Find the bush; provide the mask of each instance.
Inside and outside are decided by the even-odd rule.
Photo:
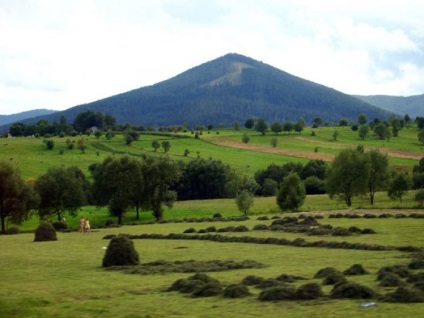
[[[213,218],[222,218],[222,215],[219,213],[215,213],[213,216]]]
[[[244,297],[250,295],[249,291],[246,285],[242,284],[231,284],[224,289],[223,296],[227,298],[239,298]]]
[[[383,297],[383,301],[389,302],[404,303],[411,303],[424,302],[424,296],[423,292],[417,289],[414,289],[402,287],[398,287],[394,292],[390,293],[389,293]]]
[[[119,235],[119,236],[112,238],[107,248],[106,253],[103,259],[103,267],[135,265],[139,264],[139,255],[135,249],[134,244],[131,239],[127,236],[123,235]]]
[[[288,300],[294,300],[296,297],[296,291],[293,287],[289,286],[276,286],[278,287],[274,287],[268,288],[262,291],[259,295],[259,300],[264,301]]]
[[[10,235],[19,234],[20,232],[19,228],[17,227],[11,227],[7,229],[6,229],[5,233],[6,235]]]
[[[324,295],[323,294],[323,293],[320,286],[318,284],[314,283],[308,283],[310,284],[305,284],[300,286],[296,291],[296,298],[299,299],[305,300],[316,299]]]
[[[182,233],[196,233],[196,229],[192,227],[191,227],[187,229]]]
[[[248,275],[242,280],[242,284],[249,286],[256,285],[257,285],[263,282],[264,280],[264,278],[263,277],[259,277],[254,275]]]
[[[361,264],[355,264],[350,267],[351,268],[346,269],[343,273],[345,275],[361,275],[368,274],[368,273],[363,267]]]
[[[361,299],[365,299],[374,298],[376,295],[374,291],[370,288],[369,287],[354,283],[351,283],[347,282],[347,283],[336,285],[331,292],[331,297],[336,298],[346,298]]]
[[[406,278],[411,276],[411,273],[406,266],[402,265],[394,265],[392,266],[387,266],[380,268],[380,269],[377,274],[377,280],[379,280],[383,279],[386,274],[390,272],[395,274],[402,278]]]
[[[35,232],[35,237],[34,242],[49,241],[55,241],[57,240],[56,231],[52,224],[50,223],[41,223],[38,227]]]
[[[67,225],[66,222],[62,221],[57,221],[52,224],[56,231],[64,230],[67,229]]]

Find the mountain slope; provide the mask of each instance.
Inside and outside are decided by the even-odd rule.
[[[181,124],[186,123],[192,126],[200,124],[230,124],[235,121],[243,124],[247,118],[262,117],[269,123],[276,121],[297,121],[301,116],[310,124],[315,117],[320,117],[326,122],[338,122],[342,117],[355,122],[359,114],[364,113],[370,118],[388,118],[390,113],[341,92],[297,77],[266,64],[238,54],[229,54],[188,70],[172,78],[154,85],[137,89],[90,103],[73,107],[63,112],[46,117],[48,121],[58,120],[63,113],[70,123],[78,112],[89,110],[113,115],[121,125],[128,122],[134,125],[157,126]]]
[[[10,115],[0,115],[0,125],[5,125],[13,123],[32,118],[36,117],[49,115],[54,113],[58,111],[43,109],[35,109],[37,110],[33,110],[19,113]]]
[[[420,117],[424,117],[424,94],[420,95],[405,97],[398,96],[378,95],[372,95],[368,96],[358,95],[353,95],[356,97],[364,101],[381,108],[393,112],[397,112],[403,114],[408,114],[411,118]]]

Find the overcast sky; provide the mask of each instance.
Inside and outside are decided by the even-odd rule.
[[[424,93],[424,0],[366,0],[346,1],[338,0],[94,0],[0,0],[0,114],[10,114],[38,108],[60,110],[159,82],[175,76],[188,69],[229,53],[238,53],[266,63],[297,76],[316,82],[349,94],[373,95],[377,94],[410,96]]]

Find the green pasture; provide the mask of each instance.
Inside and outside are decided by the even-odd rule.
[[[233,225],[246,225],[251,231],[242,233],[222,233],[222,235],[233,236],[273,237],[290,239],[303,238],[308,241],[330,240],[399,246],[406,245],[424,247],[424,238],[422,231],[424,219],[403,218],[347,219],[336,219],[325,217],[319,223],[345,227],[354,225],[360,228],[373,228],[378,233],[370,235],[357,235],[339,238],[324,236],[317,237],[291,233],[251,230],[257,224],[271,224],[272,220],[260,221],[253,215],[250,220],[241,222],[221,222],[146,224],[94,230],[86,234],[75,232],[66,233],[58,232],[58,240],[53,242],[33,242],[34,233],[0,236],[0,266],[3,270],[0,292],[0,317],[202,317],[388,317],[422,317],[424,303],[407,304],[378,302],[376,307],[362,308],[360,304],[371,300],[336,300],[326,297],[310,301],[293,301],[263,302],[258,300],[259,289],[249,286],[251,295],[240,299],[229,299],[218,296],[192,299],[191,295],[165,291],[178,279],[186,278],[194,273],[172,273],[143,275],[104,270],[101,265],[108,241],[102,238],[109,234],[158,234],[181,233],[190,226],[198,230],[213,226],[218,228]],[[239,282],[249,274],[273,279],[283,273],[305,277],[294,285],[322,281],[313,277],[318,270],[329,266],[342,271],[355,264],[360,264],[371,274],[346,277],[351,281],[370,287],[382,295],[394,289],[379,287],[375,275],[381,267],[389,265],[406,265],[410,260],[410,253],[395,251],[374,251],[320,248],[307,248],[262,244],[228,243],[194,240],[174,240],[134,239],[135,247],[140,256],[141,264],[161,260],[175,261],[196,260],[232,260],[237,261],[252,260],[264,264],[264,268],[206,272],[210,276],[217,279],[225,286]],[[322,286],[324,293],[328,296],[332,286]]]

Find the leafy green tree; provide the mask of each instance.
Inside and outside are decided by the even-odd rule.
[[[392,127],[392,135],[395,137],[397,137],[399,133],[399,131],[401,127],[401,123],[397,117],[393,116],[390,120],[390,123]]]
[[[94,134],[97,139],[99,139],[102,135],[102,134],[101,130],[97,129],[99,130],[96,130]]]
[[[410,177],[406,172],[402,171],[400,172],[394,173],[392,180],[389,185],[388,192],[388,196],[393,200],[399,199],[400,202],[402,202],[402,198],[404,194],[405,194],[411,189],[412,185],[412,181]]]
[[[271,142],[271,145],[274,149],[276,147],[278,143],[278,139],[274,137],[275,138],[272,138],[270,142]]]
[[[97,206],[108,206],[109,210],[111,214],[118,217],[118,223],[122,225],[122,220],[125,214],[130,208],[144,205],[146,197],[143,192],[145,185],[143,175],[144,166],[141,161],[132,158],[128,156],[124,156],[119,158],[108,157],[100,164],[91,170],[93,178],[93,194]]]
[[[20,224],[28,218],[30,210],[36,206],[36,199],[30,183],[24,182],[18,169],[9,163],[7,162],[0,162],[0,207],[1,229],[1,233],[6,233],[6,224],[9,220],[15,224]]]
[[[424,204],[424,189],[419,189],[416,193],[414,199],[417,203],[418,201],[418,203],[421,208]]]
[[[413,178],[412,176],[413,182],[413,188],[416,189],[424,188],[424,157],[422,158],[421,158],[418,165],[414,165],[413,170]]]
[[[247,190],[242,190],[237,196],[235,200],[239,211],[243,213],[244,215],[248,215],[249,211],[253,205],[254,203],[254,197],[252,193],[251,193]]]
[[[85,182],[85,178],[83,172],[77,167],[70,167],[66,168],[62,167],[57,167],[55,168],[49,168],[47,172],[38,178],[35,183],[35,189],[40,199],[38,208],[39,216],[41,220],[54,216],[56,216],[58,221],[61,221],[64,213],[66,212],[73,217],[77,215],[79,210],[86,202],[86,194],[84,190]]]
[[[154,149],[155,153],[159,147],[160,149],[160,144],[158,140],[153,140],[151,144]]]
[[[242,142],[247,144],[250,140],[250,138],[245,132],[242,137]]]
[[[277,134],[282,131],[282,125],[280,123],[276,122],[274,122],[271,126],[270,128],[273,133]]]
[[[388,133],[388,128],[386,124],[384,123],[378,123],[374,128],[374,132],[381,140],[385,139]]]
[[[339,137],[339,132],[336,130],[335,129],[332,136],[334,141],[337,141],[338,135]]]
[[[277,195],[276,201],[281,210],[290,210],[297,211],[303,203],[306,195],[305,187],[297,173],[293,172],[283,179],[283,180]]]
[[[170,141],[166,140],[163,140],[161,144],[162,148],[166,154],[168,152],[171,146]]]
[[[311,176],[315,176],[321,180],[325,179],[326,172],[327,166],[326,162],[320,159],[312,159],[314,160],[309,160],[305,166],[301,168],[300,175],[301,179],[304,180],[309,177]]]
[[[368,184],[368,188],[370,196],[370,202],[372,206],[373,204],[376,191],[381,190],[385,188],[390,178],[389,169],[388,157],[384,154],[377,150],[371,150],[366,154],[368,157],[370,170],[369,171]]]
[[[407,127],[408,129],[411,123],[411,119],[409,115],[407,114],[405,114],[404,117],[404,121]]]
[[[339,122],[339,126],[348,126],[348,120],[346,119],[341,119]]]
[[[315,127],[319,127],[323,122],[323,120],[319,117],[317,117],[313,119],[313,123],[317,126]]]
[[[328,171],[326,187],[327,192],[331,198],[338,197],[342,198],[348,206],[352,206],[352,198],[355,196],[365,194],[367,191],[368,179],[370,167],[367,158],[361,153],[352,149],[344,149],[336,156]]]
[[[130,134],[126,134],[124,137],[125,139],[125,144],[129,146],[130,145],[131,145],[134,140],[134,139]]]
[[[43,142],[46,146],[48,150],[52,150],[54,147],[54,140],[50,139],[44,139]]]
[[[289,135],[290,133],[294,128],[294,127],[293,123],[289,122],[285,122],[283,125],[283,131],[288,133]]]
[[[145,183],[146,206],[152,209],[154,217],[159,221],[163,215],[164,205],[171,208],[177,197],[176,192],[171,190],[171,187],[179,180],[181,173],[178,163],[177,163],[166,157],[162,157],[156,158],[150,157],[145,160],[143,167],[143,175]]]
[[[364,125],[366,124],[368,120],[366,115],[362,113],[362,115],[361,113],[358,117],[358,120],[357,121],[358,125]]]
[[[369,132],[369,126],[367,125],[360,125],[358,131],[359,136],[363,141],[365,138]]]
[[[233,122],[232,124],[232,128],[237,131],[238,129],[239,131],[239,123],[237,122]]]
[[[187,149],[185,149],[184,151],[184,155],[186,158],[189,154],[191,152]]]
[[[252,129],[254,126],[255,122],[253,118],[248,118],[250,119],[247,119],[244,125],[247,129]]]
[[[424,129],[421,129],[418,133],[418,138],[419,142],[423,144],[424,146]]]
[[[268,130],[268,126],[264,119],[260,118],[259,118],[256,123],[255,128],[256,131],[262,133],[260,134],[265,135],[266,131]]]
[[[111,129],[108,129],[105,135],[106,139],[109,140],[113,138],[114,136],[114,135]]]
[[[87,147],[85,142],[84,138],[80,138],[77,142],[77,146],[79,150],[80,149],[81,152],[84,153],[85,153],[86,147]]]

